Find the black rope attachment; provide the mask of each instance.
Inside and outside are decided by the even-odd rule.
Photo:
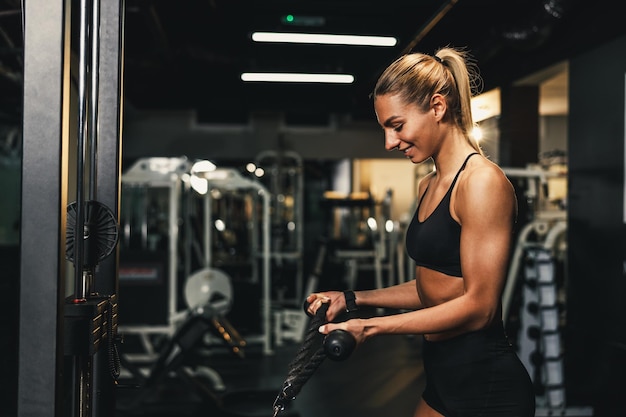
[[[295,357],[289,365],[288,370],[288,374],[279,393],[276,398],[273,405],[274,417],[284,410],[296,397],[304,385],[327,356],[322,345],[323,338],[318,331],[319,327],[327,322],[326,315],[329,304],[324,302],[312,318],[303,343]]]

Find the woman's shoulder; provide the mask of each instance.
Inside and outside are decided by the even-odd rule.
[[[513,187],[508,177],[499,165],[488,158],[484,156],[480,158],[471,158],[463,174],[462,178],[459,178],[459,190],[461,190],[469,196],[483,196],[501,192],[507,194],[514,193]]]
[[[467,179],[480,179],[491,178],[495,180],[504,180],[508,181],[508,178],[502,168],[495,162],[491,160],[488,156],[483,155],[479,158],[470,158],[466,167]]]
[[[507,217],[514,216],[516,209],[516,199],[514,187],[500,167],[493,162],[485,158],[476,158],[476,161],[467,167],[462,178],[460,178],[455,200],[455,211],[463,225],[475,218],[479,222],[487,219],[491,219],[495,216],[501,218],[504,222]],[[505,216],[506,212],[511,216]]]

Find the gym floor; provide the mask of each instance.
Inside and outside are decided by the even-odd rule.
[[[357,416],[363,417],[398,416],[412,416],[423,387],[423,369],[420,354],[421,337],[408,336],[384,336],[368,340],[343,361],[323,360],[284,411],[277,413],[282,417],[334,417]],[[197,355],[190,366],[199,365],[211,368],[218,373],[223,385],[222,389],[216,392],[209,381],[193,384],[182,377],[173,373],[164,378],[149,392],[142,392],[142,388],[129,388],[122,378],[117,393],[117,417],[128,417],[138,415],[150,417],[179,417],[206,416],[217,417],[272,416],[274,402],[289,372],[289,366],[304,344],[287,340],[282,346],[275,347],[272,354],[263,354],[260,346],[250,345],[246,347],[244,358],[233,354],[228,349],[218,350],[208,355]],[[140,396],[144,397],[141,402],[132,407],[127,406]]]

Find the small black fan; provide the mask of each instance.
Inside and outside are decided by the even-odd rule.
[[[119,238],[119,228],[114,214],[108,207],[97,201],[86,201],[83,207],[84,213],[84,253],[83,266],[95,266],[97,263],[111,254],[117,243]],[[75,264],[75,234],[77,211],[77,202],[72,202],[67,209],[66,257],[66,258]]]

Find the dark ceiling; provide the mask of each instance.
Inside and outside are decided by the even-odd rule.
[[[279,112],[289,121],[305,123],[324,122],[330,114],[347,115],[354,119],[371,119],[373,114],[368,95],[382,69],[395,58],[410,50],[432,53],[440,46],[450,45],[470,49],[480,67],[486,90],[503,85],[575,55],[626,32],[622,13],[616,12],[618,1],[550,0],[281,0],[126,0],[125,41],[125,91],[127,108],[142,110],[195,109],[200,122],[227,123],[245,123],[254,112]],[[19,101],[22,46],[20,0],[0,0],[0,80],[2,113],[10,113]],[[271,30],[353,34],[388,35],[397,37],[399,43],[393,48],[253,43],[250,32]],[[239,75],[245,71],[280,71],[345,72],[355,75],[355,83],[350,85],[243,83]],[[288,14],[311,18],[320,25],[284,24],[283,17]]]

